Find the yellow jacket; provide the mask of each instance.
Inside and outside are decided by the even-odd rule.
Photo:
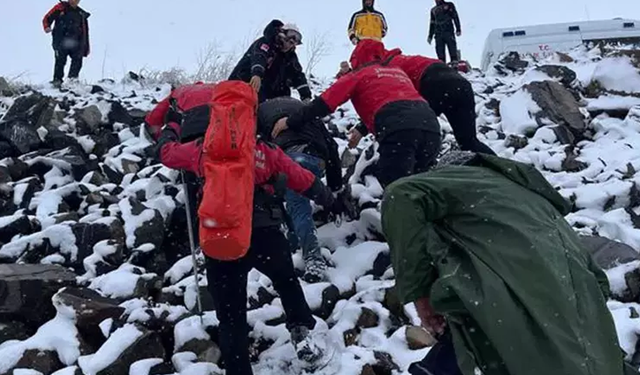
[[[381,41],[387,32],[387,24],[384,15],[380,12],[376,10],[367,10],[363,9],[353,14],[349,24],[348,31],[349,39],[352,40],[356,37],[358,40],[365,39],[372,39]]]

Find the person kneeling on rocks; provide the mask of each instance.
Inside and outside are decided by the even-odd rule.
[[[299,129],[315,119],[323,118],[333,112],[342,104],[351,100],[363,123],[351,130],[350,147],[355,147],[364,136],[370,132],[374,133],[379,144],[378,178],[383,187],[402,177],[426,171],[434,164],[441,145],[440,125],[434,112],[414,87],[410,78],[401,69],[384,64],[377,53],[380,42],[366,39],[358,43],[351,57],[352,71],[340,76],[336,82],[311,103],[287,118],[283,118],[276,123],[272,134],[274,138],[285,129]]]
[[[403,303],[415,302],[422,323],[439,341],[424,361],[413,365],[409,372],[415,375],[475,374],[513,375],[567,374],[576,375],[622,375],[624,364],[612,317],[606,306],[609,291],[607,278],[583,247],[578,236],[564,218],[571,207],[534,167],[494,156],[467,152],[451,152],[443,157],[438,165],[429,172],[401,179],[386,189],[381,209],[383,231],[389,243],[399,297]]]
[[[249,342],[247,334],[247,279],[250,269],[255,268],[270,278],[282,301],[292,342],[296,347],[298,356],[310,368],[320,367],[331,355],[321,348],[329,347],[323,342],[324,332],[314,318],[305,298],[300,284],[295,274],[287,240],[280,228],[283,222],[282,197],[286,188],[310,198],[337,216],[345,212],[341,202],[335,199],[331,192],[319,179],[291,159],[277,146],[258,140],[255,146],[255,166],[252,229],[249,248],[244,256],[233,260],[220,260],[207,256],[206,265],[209,290],[213,297],[220,326],[219,344],[228,375],[252,375],[249,353]],[[238,103],[239,108],[249,102],[253,107],[253,121],[255,135],[255,110],[257,99],[255,92],[246,83],[226,81],[215,85],[190,85],[179,87],[166,99],[159,103],[147,118],[147,125],[157,141],[155,148],[158,159],[169,168],[189,171],[200,178],[204,177],[202,161],[206,130],[210,125],[212,107],[208,104],[213,96],[225,97],[225,93],[220,91],[228,88],[229,95],[242,95],[242,103]],[[160,122],[165,124],[159,129]]]
[[[321,120],[316,120],[301,129],[283,131],[273,141],[286,152],[288,156],[320,179],[326,172],[327,184],[334,192],[341,191],[338,198],[342,200],[348,191],[343,190],[341,161],[338,152],[337,144]],[[317,236],[313,215],[313,210],[309,199],[288,189],[286,196],[286,208],[291,220],[293,228],[289,228],[289,238],[293,249],[302,248],[305,269],[304,280],[310,283],[315,283],[323,280],[326,276],[327,262],[321,252]],[[267,101],[260,105],[258,111],[258,130],[261,136],[267,139],[271,138],[272,129],[276,121],[297,110],[305,105],[295,98],[283,97]],[[354,216],[353,212],[348,216]]]

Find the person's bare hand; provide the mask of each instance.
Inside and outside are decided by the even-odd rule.
[[[44,29],[45,33],[49,33],[53,30],[49,27],[48,27]]]
[[[262,81],[261,77],[257,76],[253,76],[250,81],[249,83],[253,89],[257,92],[259,92],[261,87],[261,83]]]
[[[358,146],[363,137],[362,133],[355,128],[353,128],[349,133],[350,137],[349,138],[348,148],[352,149]]]
[[[277,121],[273,128],[271,136],[273,140],[274,139],[283,131],[287,129],[288,129],[287,121],[288,117],[286,117]]]
[[[440,335],[444,334],[446,327],[446,321],[444,317],[436,313],[431,306],[429,300],[426,298],[421,298],[415,302],[416,309],[421,320],[423,327],[435,338],[439,337]]]

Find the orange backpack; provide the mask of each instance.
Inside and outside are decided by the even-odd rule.
[[[198,210],[199,222],[199,235],[200,245],[205,255],[214,259],[227,261],[239,259],[246,255],[250,245],[252,227],[255,162],[257,94],[249,85],[240,81],[226,81],[214,86],[211,103],[210,120],[203,143],[202,160],[203,176],[205,180],[201,202]]]

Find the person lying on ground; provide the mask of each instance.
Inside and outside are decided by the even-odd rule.
[[[415,302],[422,324],[440,341],[432,351],[434,356],[443,351],[455,354],[455,358],[444,358],[422,373],[439,375],[445,373],[442,369],[459,366],[458,374],[473,375],[477,367],[483,374],[520,375],[560,374],[583,375],[623,375],[623,354],[619,346],[613,321],[606,305],[608,290],[607,278],[583,248],[577,235],[564,218],[571,206],[534,167],[490,155],[465,152],[453,152],[444,156],[438,165],[429,172],[398,180],[385,191],[381,210],[383,232],[389,243],[399,297],[403,303]],[[441,345],[455,345],[454,350]]]
[[[355,147],[365,134],[374,133],[379,145],[378,178],[383,187],[402,177],[425,171],[434,164],[441,145],[440,125],[434,112],[414,87],[409,77],[400,68],[383,65],[376,54],[378,42],[371,40],[363,40],[358,43],[351,57],[352,71],[342,76],[323,93],[309,104],[294,114],[277,122],[272,134],[275,138],[284,129],[299,129],[315,119],[319,119],[332,113],[342,104],[351,100],[363,124],[357,126],[351,130],[350,147]]]
[[[239,80],[249,83],[258,93],[260,102],[282,96],[291,96],[291,86],[297,90],[302,100],[310,100],[312,96],[309,86],[296,52],[296,47],[302,44],[302,35],[298,27],[293,24],[285,24],[279,20],[272,20],[266,27],[262,36],[251,45],[236,66],[230,75],[229,80]]]

